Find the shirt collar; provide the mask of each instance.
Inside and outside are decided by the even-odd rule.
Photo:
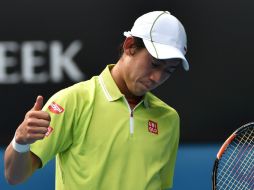
[[[120,91],[112,77],[110,70],[115,66],[112,64],[110,65],[108,65],[99,76],[99,81],[105,95],[108,101],[113,101],[117,100],[122,97],[124,96]]]
[[[145,108],[149,108],[150,107],[149,98],[149,93],[146,93],[143,99],[143,103],[145,107]]]

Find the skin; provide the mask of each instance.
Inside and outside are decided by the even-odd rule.
[[[123,47],[124,52],[122,56],[118,61],[111,71],[112,76],[120,90],[125,96],[129,102],[133,101],[138,102],[145,93],[156,88],[167,80],[181,62],[180,59],[158,60],[154,59],[145,48],[141,49],[135,48],[133,37],[128,37],[125,41]],[[38,96],[32,109],[27,112],[22,123],[19,126],[16,131],[15,136],[16,142],[20,144],[30,144],[36,141],[44,138],[48,127],[50,124],[50,117],[48,113],[41,110],[43,106],[43,96]],[[23,182],[31,176],[37,168],[41,167],[41,162],[39,158],[31,152],[21,153],[16,152],[10,143],[5,152],[4,158],[5,170],[5,177],[10,184],[18,184]],[[130,104],[132,109],[136,104]]]
[[[165,82],[171,75],[180,64],[182,60],[178,59],[157,60],[153,58],[145,48],[137,50],[134,46],[134,41],[132,37],[128,37],[125,41],[123,46],[124,52],[123,56],[119,60],[116,65],[111,72],[112,76],[120,90],[124,94],[126,98],[131,100],[133,99],[140,100],[145,93],[152,90],[156,88]]]

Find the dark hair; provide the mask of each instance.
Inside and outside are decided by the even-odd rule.
[[[132,37],[134,38],[134,42],[133,47],[137,50],[139,50],[145,48],[144,42],[143,42],[142,38],[136,37]],[[119,58],[122,56],[124,51],[123,50],[123,46],[124,42],[122,42],[119,47]]]

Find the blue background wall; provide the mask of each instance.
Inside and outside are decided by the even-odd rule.
[[[176,166],[175,173],[174,182],[174,186],[173,190],[206,190],[211,189],[211,179],[213,163],[218,150],[220,146],[217,144],[203,144],[205,145],[197,144],[186,144],[184,145],[180,145]],[[4,178],[3,169],[3,149],[0,153],[1,158],[0,163],[0,190],[13,190],[11,189],[19,190],[27,190],[31,189],[42,190],[54,190],[54,160],[49,162],[49,164],[45,166],[45,168],[36,172],[28,181],[23,184],[15,186],[11,186],[7,184]]]

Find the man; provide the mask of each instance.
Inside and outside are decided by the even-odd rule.
[[[9,183],[16,184],[23,182],[32,175],[35,170],[42,167],[50,160],[56,156],[56,189],[119,190],[154,190],[171,188],[173,183],[173,175],[179,138],[179,118],[177,112],[150,92],[168,79],[178,66],[182,65],[186,71],[190,68],[184,56],[186,52],[186,36],[184,28],[177,18],[173,17],[169,12],[155,11],[143,15],[136,20],[131,31],[123,33],[127,37],[123,43],[121,57],[115,65],[109,65],[100,75],[74,85],[57,93],[43,106],[43,96],[38,96],[32,109],[28,111],[23,121],[17,129],[13,140],[7,148],[5,154],[5,176]]]

